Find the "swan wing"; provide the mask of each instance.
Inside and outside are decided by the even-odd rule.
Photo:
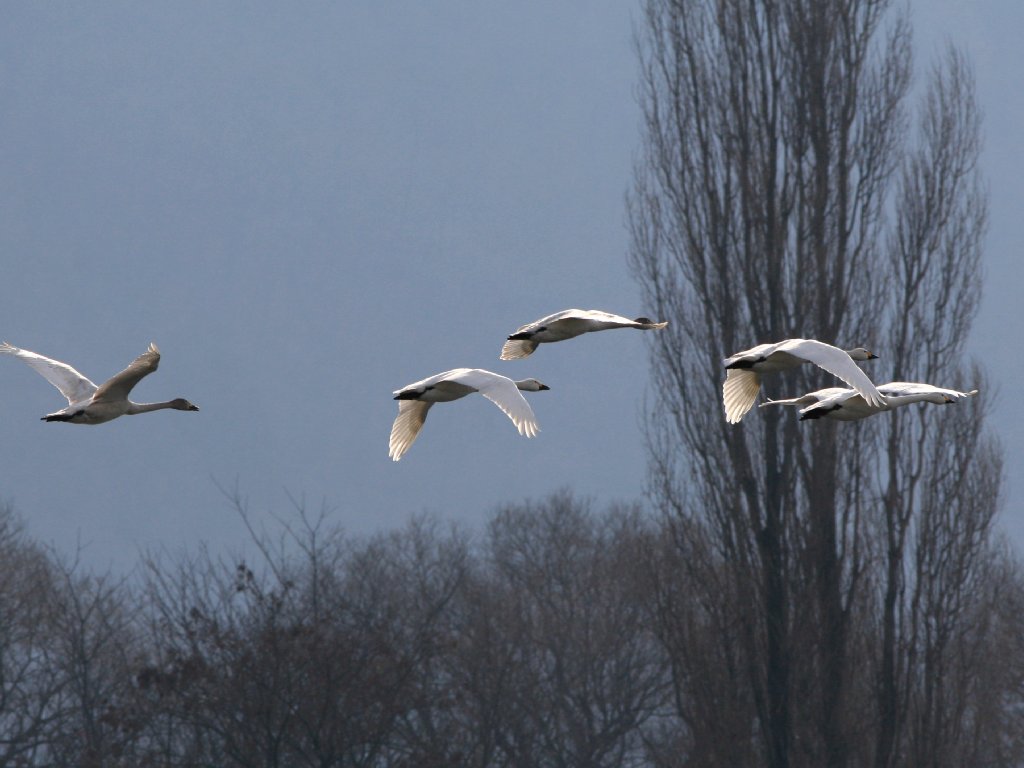
[[[785,352],[815,364],[844,381],[856,390],[870,406],[884,407],[885,403],[881,394],[865,373],[856,364],[847,352],[829,344],[811,339],[792,339],[777,345],[776,351]]]
[[[532,332],[556,322],[571,318],[580,318],[585,316],[588,311],[576,309],[567,309],[549,315],[521,326],[514,331],[514,333]]]
[[[569,322],[574,321],[580,321],[596,327],[605,328],[635,326],[636,322],[630,318],[599,310],[586,310],[570,309],[559,313],[561,320]]]
[[[856,418],[862,418],[876,412],[880,409],[885,409],[885,405],[877,406],[867,403],[857,390],[850,388],[827,388],[804,396],[804,398],[814,397],[799,411],[801,418],[817,410],[823,410],[830,412],[841,407],[849,420]]]
[[[747,360],[755,362],[767,357],[778,347],[779,343],[772,344],[761,344],[747,350],[738,352],[724,359],[723,363],[726,368],[743,360]]]
[[[638,320],[599,310],[568,309],[538,321],[530,326],[536,327],[557,324],[571,332],[580,333],[590,331],[620,328],[659,329],[667,326],[669,322],[638,322]]]
[[[755,371],[748,369],[729,369],[723,386],[723,399],[726,421],[732,424],[738,423],[752,407],[760,390],[760,375]]]
[[[90,399],[96,393],[97,387],[94,383],[67,364],[3,342],[0,346],[0,353],[11,354],[27,364],[59,390],[71,405]]]
[[[540,430],[531,407],[513,381],[506,377],[481,369],[464,369],[448,380],[473,388],[500,408],[514,423],[520,434],[530,437],[535,436]]]
[[[856,391],[848,388],[837,388],[827,388],[811,392],[796,398],[784,399],[768,399],[759,406],[764,407],[770,405],[810,405],[822,402],[828,399],[842,395],[844,393],[849,393],[854,394]]]
[[[945,388],[919,382],[890,382],[878,386],[878,390],[887,397],[924,396],[936,394],[944,396],[953,401],[977,395],[979,390],[975,389],[966,392]]]
[[[504,344],[500,356],[500,360],[511,360],[526,358],[536,350],[538,343],[531,340],[515,340],[509,339]]]
[[[889,383],[878,385],[879,391],[885,396],[900,396],[914,394],[927,394],[936,390],[930,385],[917,382],[889,382]]]
[[[428,412],[432,404],[428,401],[410,400],[400,400],[399,405],[399,413],[393,424],[389,442],[389,457],[396,462],[407,452],[416,439],[424,424]]]
[[[940,391],[952,400],[957,400],[977,395],[979,391],[977,388],[966,392],[948,389],[940,389]]]
[[[161,354],[155,344],[151,343],[146,351],[138,357],[122,371],[111,378],[99,387],[96,391],[94,401],[119,401],[126,400],[130,392],[140,380],[157,369]]]
[[[438,382],[444,380],[453,371],[446,371],[409,384],[398,390],[393,391],[393,394],[397,396],[402,394],[421,393]]]
[[[512,333],[502,348],[500,359],[505,360],[520,359],[532,353],[540,342],[549,342],[569,339],[588,332],[619,328],[632,328],[644,330],[665,328],[669,323],[648,321],[644,318],[633,319],[599,310],[566,309],[521,326]],[[538,342],[532,339],[514,339],[510,337],[536,333],[543,330],[542,337]]]

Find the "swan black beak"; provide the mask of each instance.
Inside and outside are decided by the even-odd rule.
[[[544,384],[541,384],[540,389],[541,390],[550,390],[550,387]]]

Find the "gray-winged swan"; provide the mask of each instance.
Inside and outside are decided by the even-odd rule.
[[[181,398],[165,402],[149,403],[136,403],[129,400],[128,396],[132,389],[144,377],[157,369],[161,354],[155,344],[151,343],[147,351],[138,357],[126,368],[99,386],[65,363],[4,343],[0,344],[0,353],[13,355],[27,364],[44,377],[62,393],[70,404],[65,408],[41,418],[46,421],[57,421],[81,424],[100,424],[124,415],[131,415],[164,409],[199,411],[198,407]]]

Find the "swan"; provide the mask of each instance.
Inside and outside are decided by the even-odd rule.
[[[588,332],[620,328],[633,328],[643,330],[661,329],[667,326],[667,322],[655,322],[645,317],[639,317],[634,320],[621,316],[597,310],[568,309],[545,317],[521,327],[507,337],[500,356],[501,361],[525,358],[534,352],[538,344],[566,340]]]
[[[126,368],[98,387],[94,383],[67,364],[3,342],[0,346],[0,353],[13,355],[30,366],[57,388],[68,400],[68,407],[42,417],[43,421],[54,421],[93,425],[103,423],[124,415],[133,415],[163,409],[198,411],[198,407],[183,398],[157,403],[134,403],[127,396],[140,380],[157,369],[161,354],[153,342],[145,352],[139,356]]]
[[[727,423],[738,423],[754,404],[760,388],[761,374],[791,369],[808,362],[813,363],[841,379],[854,388],[872,405],[882,406],[881,395],[866,374],[853,361],[877,359],[876,355],[863,348],[857,348],[846,351],[818,340],[797,338],[769,344],[762,344],[724,359],[727,375],[723,388],[723,401]]]
[[[845,421],[857,420],[915,402],[926,402],[944,405],[978,394],[977,388],[967,392],[942,388],[923,383],[911,382],[892,382],[876,387],[884,398],[884,404],[880,406],[868,404],[857,390],[846,388],[829,388],[815,391],[797,398],[782,400],[770,400],[760,405],[801,405],[806,406],[799,411],[801,420],[815,419],[824,417]]]
[[[423,426],[430,407],[437,402],[450,402],[475,392],[480,393],[500,408],[514,423],[520,434],[533,438],[540,430],[529,404],[520,392],[550,390],[548,386],[535,379],[514,381],[504,376],[482,369],[458,368],[432,376],[394,391],[394,399],[399,401],[399,412],[393,424],[389,444],[389,455],[396,463],[412,445]]]

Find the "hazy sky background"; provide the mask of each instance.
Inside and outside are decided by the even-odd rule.
[[[484,521],[499,504],[542,497],[564,486],[599,503],[642,497],[646,459],[639,412],[649,388],[644,335],[629,331],[597,334],[541,350],[523,362],[497,360],[504,337],[521,324],[566,307],[599,308],[633,317],[647,312],[627,268],[624,198],[641,141],[632,37],[639,6],[619,0],[581,4],[359,3],[21,3],[5,5],[0,47],[0,339],[67,362],[100,384],[156,341],[163,354],[160,370],[136,387],[134,400],[191,399],[201,413],[162,412],[91,428],[37,420],[65,403],[55,389],[17,360],[0,358],[0,499],[13,505],[32,535],[70,556],[80,542],[89,567],[127,569],[145,548],[242,550],[247,534],[218,486],[240,489],[258,526],[289,510],[292,496],[354,534],[398,526],[418,512],[465,522]],[[1024,522],[1020,509],[1024,405],[1010,385],[1024,376],[1017,340],[1022,323],[1020,258],[1024,49],[1019,45],[1024,5],[994,1],[914,3],[918,75],[946,38],[966,47],[975,64],[986,137],[984,164],[992,195],[984,297],[970,348],[1003,390],[981,394],[996,403],[990,423],[1005,445],[1009,491],[1002,524],[1022,545]],[[395,407],[392,389],[458,366],[483,367],[517,378],[536,376],[553,389],[529,396],[543,432],[525,440],[493,405],[478,397],[436,407],[417,443],[397,465],[386,454]],[[865,341],[884,355],[885,339]],[[873,378],[886,381],[883,359]]]

